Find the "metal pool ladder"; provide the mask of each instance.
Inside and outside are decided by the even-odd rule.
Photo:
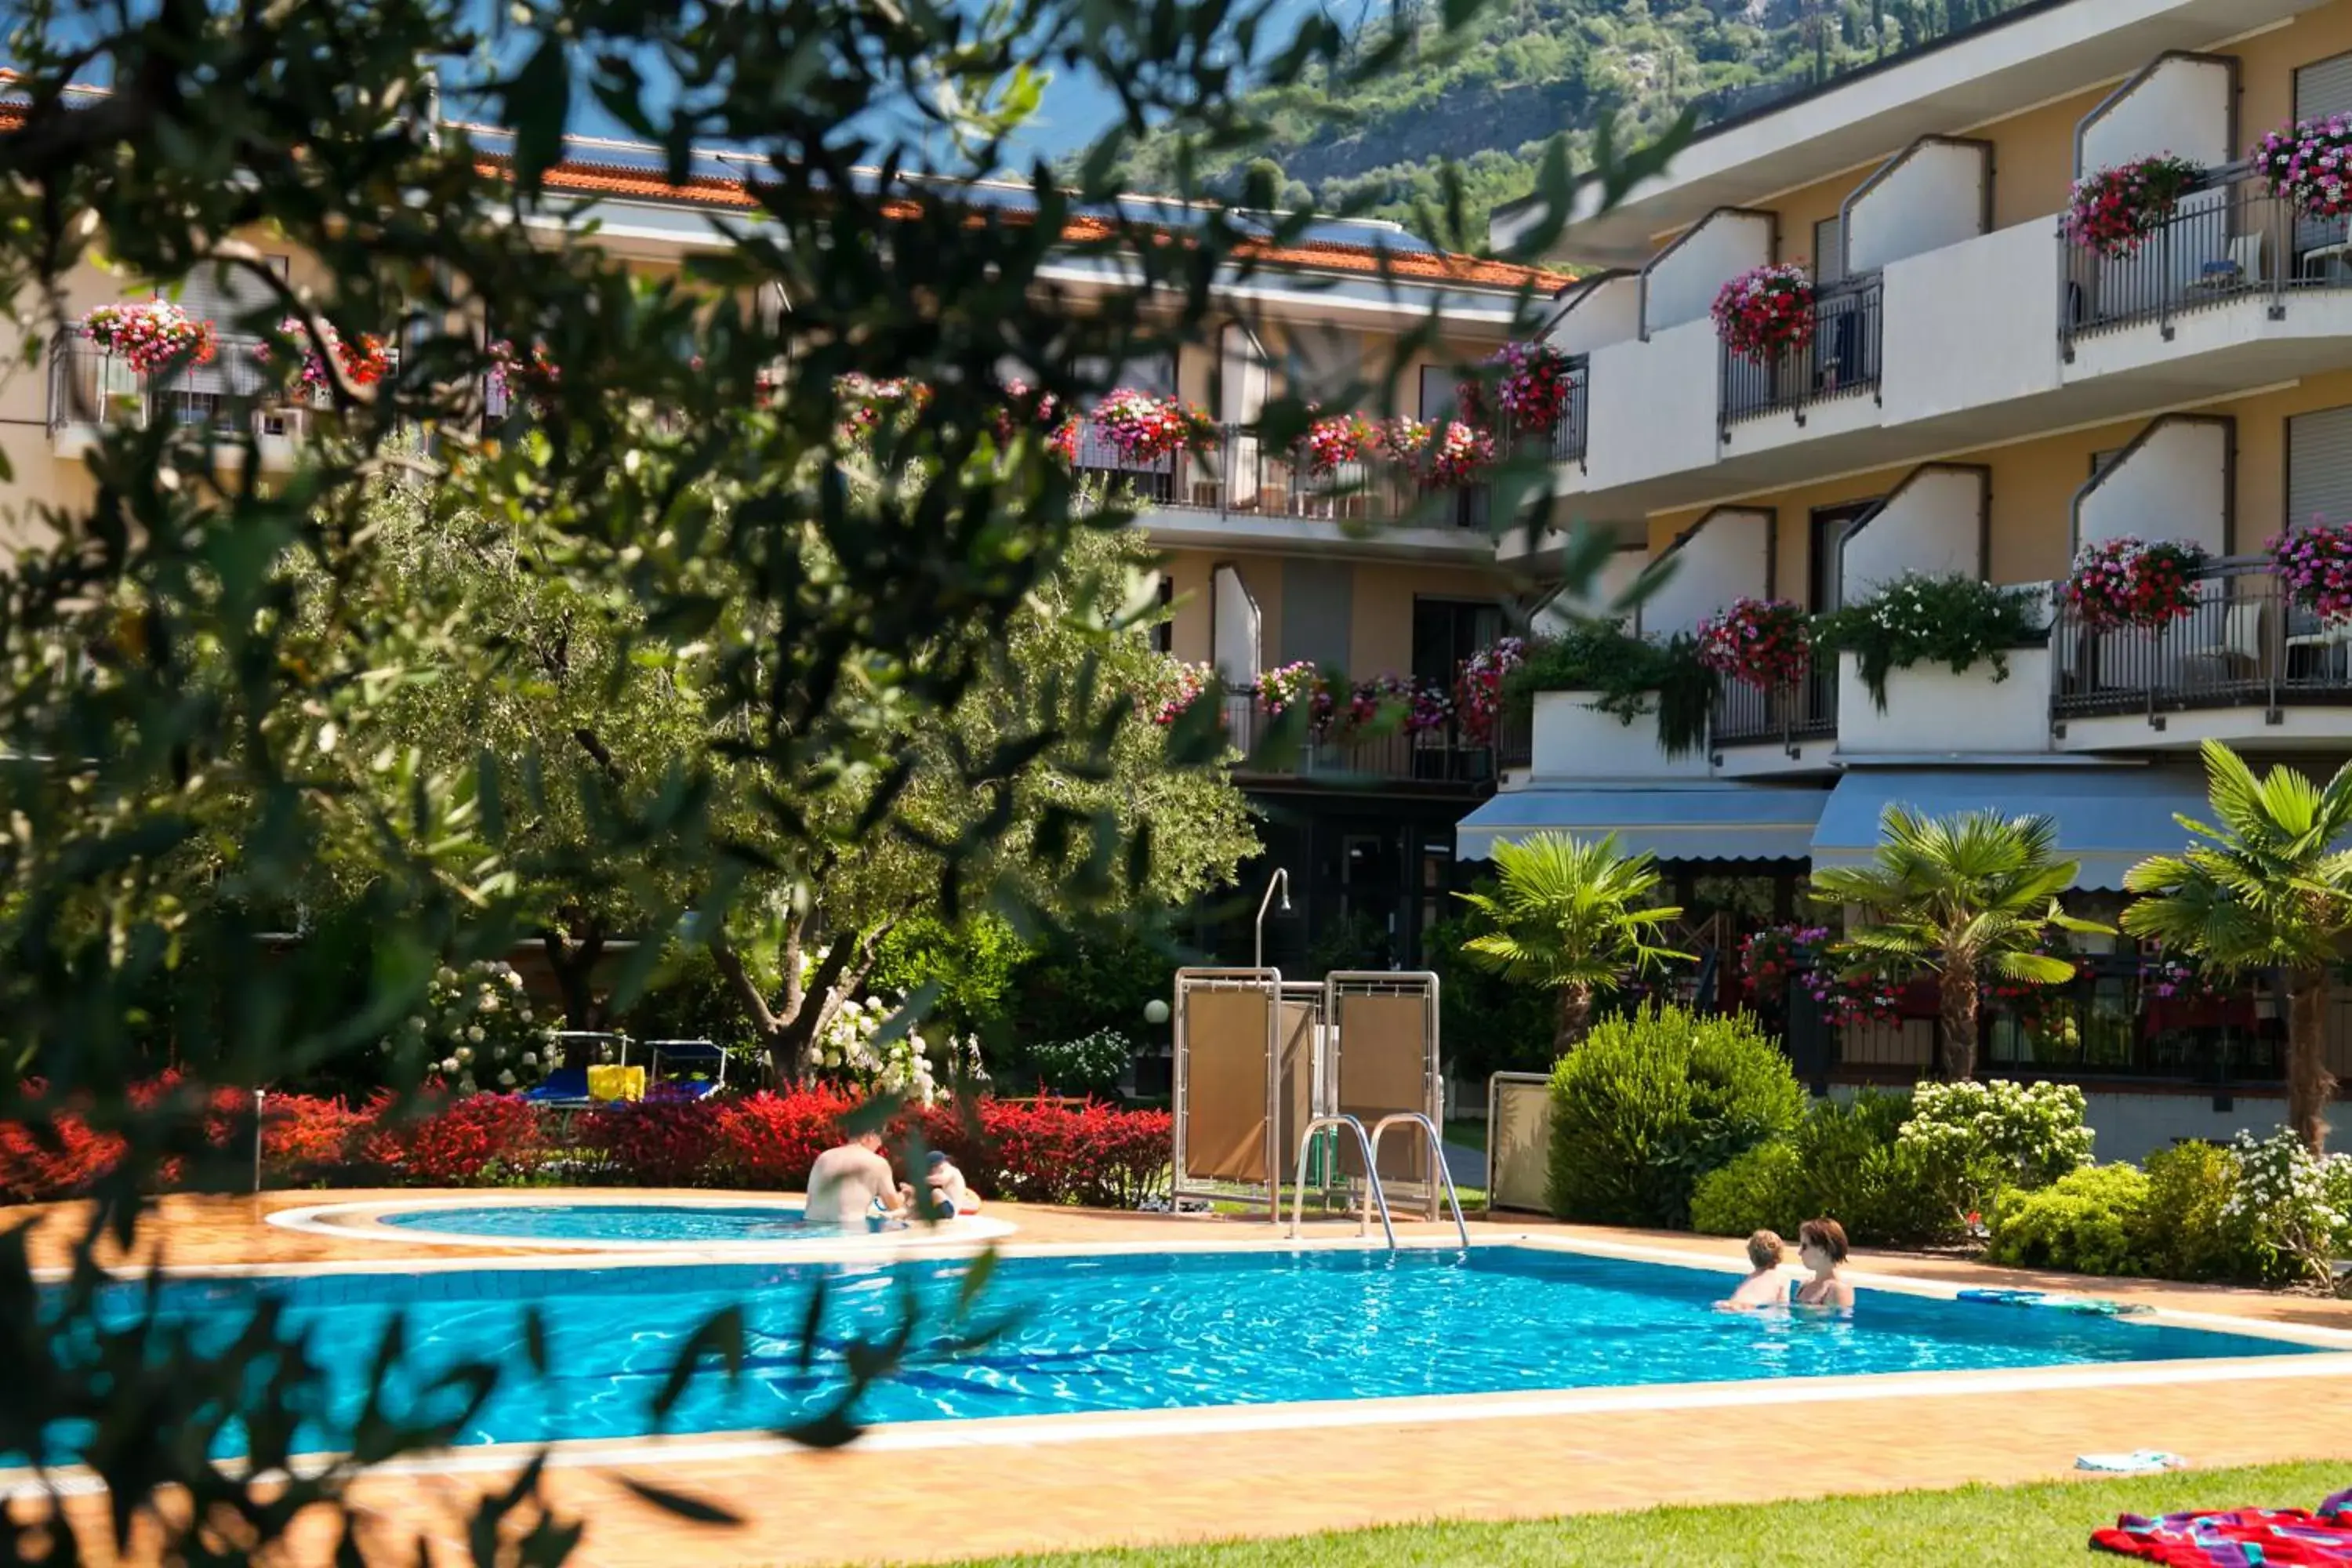
[[[1368,1135],[1360,1121],[1352,1115],[1336,1114],[1312,1118],[1302,1131],[1297,1169],[1305,1171],[1310,1145],[1318,1133],[1328,1128],[1351,1131],[1363,1159],[1367,1191],[1359,1213],[1359,1236],[1369,1235],[1370,1212],[1376,1203],[1389,1249],[1398,1249],[1391,1212],[1377,1166],[1377,1152],[1383,1136],[1396,1124],[1416,1124],[1426,1137],[1436,1179],[1443,1181],[1463,1248],[1468,1248],[1467,1228],[1437,1129],[1425,1114],[1401,1111],[1382,1118]],[[1305,1183],[1296,1183],[1289,1235],[1293,1240],[1298,1237],[1302,1221]]]

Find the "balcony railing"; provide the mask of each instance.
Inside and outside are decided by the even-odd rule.
[[[1551,456],[1555,461],[1581,463],[1586,457],[1591,384],[1590,363],[1587,356],[1580,355],[1571,357],[1567,380],[1567,403],[1560,421],[1552,433]]]
[[[298,433],[312,409],[283,401],[284,395],[270,384],[254,338],[221,337],[212,360],[203,364],[183,363],[152,374],[136,371],[126,359],[69,331],[54,339],[50,353],[47,422],[52,434],[72,426],[143,428],[161,421],[229,433],[239,404],[252,409],[256,434],[277,436]],[[279,400],[256,408],[255,400],[267,397]]]
[[[2293,296],[2322,290],[2352,289],[2352,223],[2342,217],[2324,219],[2304,216],[2291,202],[2271,194],[2265,182],[2240,177],[2237,166],[2216,172],[2207,186],[2179,197],[2173,213],[2126,255],[2109,258],[2065,239],[2065,279],[2060,331],[2065,343],[2086,337],[2151,321],[2163,326],[2168,338],[2172,321],[2250,298],[2266,299],[2274,313],[2283,311]]]
[[[1229,742],[1244,754],[1237,771],[1246,777],[1349,784],[1410,784],[1456,789],[1491,788],[1496,775],[1494,747],[1466,740],[1453,725],[1409,733],[1399,727],[1383,727],[1381,732],[1304,737],[1287,756],[1255,755],[1277,720],[1252,691],[1229,691],[1224,700],[1224,726]]]
[[[1528,768],[1532,766],[1534,722],[1532,701],[1506,702],[1497,723],[1496,746],[1497,769]]]
[[[1884,286],[1881,275],[1875,274],[1820,289],[1812,306],[1812,341],[1802,350],[1786,352],[1760,363],[1722,349],[1721,419],[1727,432],[1731,424],[1784,411],[1794,412],[1801,425],[1807,409],[1825,401],[1877,393],[1882,371]]]
[[[1798,742],[1835,736],[1837,726],[1837,671],[1833,661],[1824,660],[1813,666],[1801,679],[1769,689],[1727,679],[1721,685],[1711,723],[1711,738],[1715,747],[1777,742],[1790,748]]]
[[[2153,713],[2188,709],[2258,706],[2271,711],[2291,705],[2352,704],[2352,621],[2326,619],[2296,603],[2265,558],[2226,558],[2194,577],[2197,603],[2188,616],[2158,628],[2093,629],[2062,601],[2055,613],[2053,634],[2053,718]]]

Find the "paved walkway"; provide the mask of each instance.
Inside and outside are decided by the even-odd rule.
[[[2352,1426],[2352,1356],[2326,1356],[2286,1368],[2274,1360],[2144,1370],[2095,1368],[2061,1387],[2046,1373],[1811,1380],[1428,1400],[889,1427],[845,1452],[812,1454],[761,1437],[563,1444],[546,1484],[559,1511],[588,1521],[581,1563],[614,1567],[934,1561],[995,1552],[1193,1541],[1448,1518],[1515,1519],[1680,1502],[1759,1501],[1845,1492],[2065,1478],[2079,1452],[2153,1446],[2214,1466],[2342,1455]],[[167,1198],[155,1234],[169,1263],[430,1267],[455,1255],[482,1262],[500,1251],[299,1234],[259,1223],[264,1209],[371,1195],[308,1194],[254,1199]],[[513,1451],[483,1447],[371,1479],[363,1491],[376,1530],[403,1542],[423,1539],[436,1563],[461,1562],[462,1513],[520,1462]],[[1864,1254],[1855,1267],[1935,1280],[2070,1288],[2251,1321],[2352,1329],[2352,1303],[2266,1294],[2020,1275],[1944,1259]],[[998,1207],[1020,1227],[1013,1246],[1253,1245],[1274,1235],[1264,1223]],[[1594,1231],[1516,1220],[1475,1226],[1482,1240],[1526,1237],[1733,1261],[1727,1244],[1680,1236]],[[621,1486],[626,1473],[727,1504],[745,1519],[735,1528],[688,1527],[654,1512]],[[61,1227],[45,1226],[32,1246],[38,1262],[62,1259]],[[1314,1483],[1295,1484],[1303,1442],[1311,1442]],[[102,1499],[74,1501],[96,1521]]]

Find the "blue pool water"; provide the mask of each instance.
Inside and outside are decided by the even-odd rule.
[[[813,1239],[841,1235],[840,1227],[804,1224],[802,1208],[787,1205],[636,1205],[566,1203],[543,1205],[514,1204],[401,1210],[382,1214],[382,1223],[394,1226],[505,1240],[641,1242],[681,1244]]]
[[[981,1314],[1012,1323],[1004,1337],[974,1352],[934,1355],[869,1392],[856,1414],[877,1423],[1298,1401],[2300,1353],[2302,1345],[2123,1320],[1864,1291],[1851,1320],[1712,1311],[1732,1280],[1724,1274],[1524,1248],[1487,1247],[1471,1253],[1266,1252],[1005,1259],[987,1286]],[[344,1371],[311,1447],[334,1447],[333,1429],[358,1409],[362,1377],[384,1323],[402,1310],[419,1371],[485,1357],[512,1371],[466,1440],[482,1442],[638,1436],[656,1429],[648,1408],[685,1336],[723,1305],[741,1303],[748,1329],[745,1374],[733,1387],[716,1371],[697,1379],[665,1429],[715,1432],[775,1426],[816,1411],[841,1384],[845,1344],[898,1322],[903,1274],[925,1307],[942,1310],[955,1299],[964,1264],[906,1262],[886,1268],[753,1264],[584,1269],[485,1269],[173,1283],[164,1308],[206,1337],[234,1333],[260,1291],[279,1294],[328,1363]],[[827,1273],[833,1290],[813,1361],[803,1369],[801,1336],[813,1279]],[[551,1374],[533,1379],[523,1351],[523,1313],[535,1305],[547,1326]]]

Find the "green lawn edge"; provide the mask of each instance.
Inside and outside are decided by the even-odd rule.
[[[2089,1534],[2126,1511],[2145,1514],[2247,1506],[2314,1508],[2331,1492],[2352,1485],[2352,1459],[2074,1479],[2001,1487],[1984,1485],[1717,1507],[1663,1507],[1631,1512],[1584,1514],[1529,1522],[1446,1522],[1195,1545],[974,1559],[954,1568],[1637,1568],[1641,1565],[1870,1563],[1875,1568],[2024,1565],[2067,1561],[2125,1562],[2089,1549]],[[1791,1421],[1786,1464],[1801,1473],[1809,1436],[1802,1422]],[[1573,1490],[1574,1478],[1529,1476],[1528,1485]],[[1869,1416],[1845,1418],[1851,1426],[1867,1426]]]

